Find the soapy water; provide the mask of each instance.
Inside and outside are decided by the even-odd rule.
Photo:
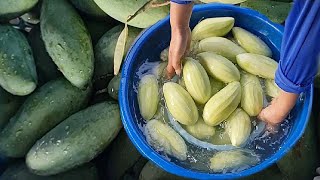
[[[238,149],[250,152],[252,158],[259,160],[254,164],[242,166],[243,167],[224,172],[222,173],[238,172],[251,167],[269,158],[280,149],[282,144],[291,130],[292,124],[291,120],[295,114],[291,114],[272,132],[266,129],[266,124],[255,117],[251,117],[252,127],[251,133],[246,143],[240,147],[235,147],[230,144],[224,144],[220,145],[212,144],[212,139],[198,140],[188,133],[170,114],[165,105],[162,89],[163,83],[169,80],[163,79],[162,78],[159,82],[159,92],[160,100],[159,109],[154,118],[159,120],[171,126],[186,142],[188,149],[187,160],[183,161],[178,160],[165,154],[160,150],[154,149],[166,159],[176,164],[185,168],[195,170],[201,172],[213,172],[210,168],[210,159],[216,152]],[[160,64],[163,61],[153,62],[148,60],[141,65],[135,75],[135,79],[139,79],[133,85],[134,90],[137,94],[139,80],[145,75],[154,73],[153,68]],[[147,122],[140,116],[136,114],[137,123],[140,130],[144,135],[144,127]],[[271,102],[271,98],[264,96],[264,108]],[[224,128],[224,124],[222,123],[216,129],[219,133],[219,129]],[[298,101],[302,103],[304,99],[304,95],[301,95]],[[261,84],[265,93],[265,88],[264,81],[261,80]],[[177,82],[177,76],[170,81]],[[219,136],[213,136],[216,138],[223,138]],[[137,112],[139,112],[138,107],[135,107]]]

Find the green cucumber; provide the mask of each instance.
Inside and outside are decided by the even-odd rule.
[[[0,87],[0,130],[4,127],[12,116],[16,113],[20,106],[23,102],[23,97],[15,96],[9,93]]]
[[[27,154],[26,159],[27,166],[36,174],[41,175],[52,175],[60,173],[90,161],[105,149],[114,138],[115,138],[122,127],[120,116],[120,110],[118,104],[110,101],[94,105],[71,116],[57,126],[40,139],[36,143]]]
[[[71,170],[57,175],[51,176],[39,176],[32,173],[29,170],[24,162],[19,162],[9,166],[3,173],[0,177],[1,180],[98,180],[98,173],[96,168],[93,163],[89,163]]]
[[[118,100],[118,93],[120,86],[121,74],[119,74],[115,76],[114,77],[109,83],[108,86],[108,92],[109,96],[113,98],[114,100]]]
[[[26,38],[22,33],[10,26],[6,26],[0,25],[0,84],[4,89],[12,94],[22,96],[27,95],[34,91],[37,85],[37,77],[35,65],[34,60],[31,49]]]
[[[38,0],[1,0],[0,3],[0,21],[5,21],[13,19],[20,16],[28,11],[37,4]]]
[[[83,21],[71,4],[66,0],[43,0],[41,12],[40,23],[42,38],[45,44],[46,49],[53,60],[65,77],[74,85],[79,88],[83,89],[90,84],[94,69],[94,57],[91,39],[88,31]],[[63,15],[63,18],[60,16]]]
[[[115,49],[118,39],[118,38],[124,27],[123,25],[119,25],[106,32],[101,39],[100,39],[95,47],[95,70],[94,77],[95,79],[99,79],[99,77],[104,76],[108,74],[114,74],[114,55]],[[125,53],[126,54],[135,39],[139,34],[141,31],[141,29],[134,28],[129,26],[128,37],[126,42]]]
[[[15,115],[11,118],[9,122],[4,128],[0,134],[0,154],[1,154],[7,157],[23,157],[39,138],[69,116],[83,108],[88,102],[90,91],[89,87],[85,92],[71,85],[67,80],[61,78],[50,82],[49,82],[36,91],[26,99],[26,100]]]
[[[38,25],[33,27],[28,36],[29,43],[33,51],[34,57],[35,62],[37,70],[39,81],[39,85],[42,85],[52,80],[54,80],[61,76],[61,74],[49,55],[46,50],[43,42],[41,38],[40,25],[39,27]]]

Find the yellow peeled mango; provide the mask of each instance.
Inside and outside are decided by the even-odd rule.
[[[140,112],[142,116],[145,120],[149,120],[153,118],[153,117],[157,111],[157,109],[159,102],[159,91],[158,82],[155,76],[153,75],[145,75],[141,80],[139,83],[138,94],[138,101]]]
[[[242,28],[238,27],[234,27],[232,30],[232,32],[239,45],[242,46],[247,52],[252,53],[263,55],[268,57],[272,57],[272,53],[271,49],[267,46],[267,44],[258,37],[250,32]]]
[[[269,79],[274,79],[275,77],[275,73],[278,66],[278,63],[274,60],[268,57],[261,55],[249,53],[243,53],[245,54],[241,54],[237,55],[237,62],[240,67],[244,70],[250,73],[258,76],[262,78]]]
[[[209,75],[225,83],[229,83],[235,81],[239,81],[240,79],[240,73],[236,66],[230,61],[222,56],[212,52],[204,52],[197,55],[198,58],[203,67],[205,68]]]
[[[215,126],[219,124],[223,121],[227,119],[232,112],[236,109],[240,102],[241,98],[241,86],[239,82],[234,82],[230,83],[212,97],[210,99],[206,104],[203,111],[203,118],[206,124],[210,125],[211,126]]]
[[[239,150],[232,150],[228,151],[222,151],[215,153],[211,159],[210,160],[211,163],[209,168],[215,172],[216,172],[237,171],[239,168],[244,167],[249,167],[254,165],[258,162],[258,158],[250,153]]]
[[[265,79],[266,93],[269,96],[274,98],[278,96],[280,91],[280,89],[277,84],[276,84],[274,80],[269,79]]]
[[[205,70],[199,62],[191,58],[185,58],[185,63],[183,69],[183,79],[187,90],[196,102],[200,104],[203,104],[207,102],[211,96],[211,90],[210,81],[206,71]]]
[[[198,110],[196,105],[190,94],[181,86],[179,84],[171,82],[168,82],[163,85],[163,92],[166,104],[169,111],[174,118],[180,123],[186,125],[194,125],[197,121],[199,117]]]
[[[251,123],[250,118],[246,112],[239,108],[238,108],[227,118],[226,123],[226,129],[231,141],[232,145],[235,146],[240,146],[247,141],[248,137],[250,136],[251,128]]]
[[[213,52],[222,56],[226,58],[234,63],[236,63],[236,56],[243,53],[246,53],[246,51],[241,47],[236,44],[230,40],[226,38],[222,37],[209,37],[211,38],[207,38],[200,41],[198,45],[197,52]]]
[[[233,17],[216,17],[214,18],[208,18],[203,20],[195,26],[193,30],[192,31],[192,40],[201,40],[210,37],[219,36],[223,36],[227,34],[232,28],[234,25],[234,21],[235,21]]]
[[[195,125],[186,126],[185,128],[187,132],[196,138],[201,140],[206,139],[214,135],[215,133],[215,128],[207,125],[204,121],[202,117],[199,117],[199,119]]]
[[[241,75],[241,82],[240,80],[242,90],[241,105],[242,108],[251,116],[257,116],[261,111],[263,107],[263,90],[258,77],[254,75],[248,73],[242,72]]]
[[[145,127],[145,133],[147,141],[152,147],[174,157],[175,157],[180,160],[186,160],[187,156],[187,147],[184,140],[183,139],[178,133],[169,126],[157,120],[153,119],[149,121]]]

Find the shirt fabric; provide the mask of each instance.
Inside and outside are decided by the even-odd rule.
[[[307,90],[312,83],[317,72],[319,64],[320,44],[320,0],[295,0],[293,7],[290,12],[285,24],[284,34],[281,47],[280,58],[279,65],[275,75],[275,82],[280,88],[287,92],[298,94]],[[171,0],[172,2],[180,4],[188,4],[193,1],[187,0]]]

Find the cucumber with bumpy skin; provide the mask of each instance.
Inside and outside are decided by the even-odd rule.
[[[27,98],[23,105],[19,109],[15,116],[13,116],[0,134],[0,154],[9,157],[23,157],[37,140],[67,117],[83,108],[87,103],[89,98],[90,88],[88,88],[85,92],[73,86],[66,80],[61,78],[47,83]]]
[[[97,104],[72,115],[53,129],[40,139],[36,143],[27,154],[26,161],[27,165],[31,171],[39,175],[54,175],[68,170],[90,161],[105,149],[116,136],[122,127],[120,116],[120,112],[118,104],[113,102],[105,102],[103,103]]]
[[[0,87],[0,130],[2,129],[12,116],[16,113],[20,106],[23,102],[23,98],[21,97],[12,95]]]
[[[20,32],[12,27],[0,25],[0,84],[4,89],[12,94],[16,95],[23,96],[27,95],[34,91],[37,85],[37,77],[35,64],[31,49],[24,35]]]
[[[94,69],[94,55],[90,36],[81,18],[73,7],[65,0],[43,0],[41,12],[40,24],[43,41],[49,54],[64,76],[74,85],[79,88],[84,89],[91,81]],[[63,14],[63,19],[61,19],[60,14]]]

